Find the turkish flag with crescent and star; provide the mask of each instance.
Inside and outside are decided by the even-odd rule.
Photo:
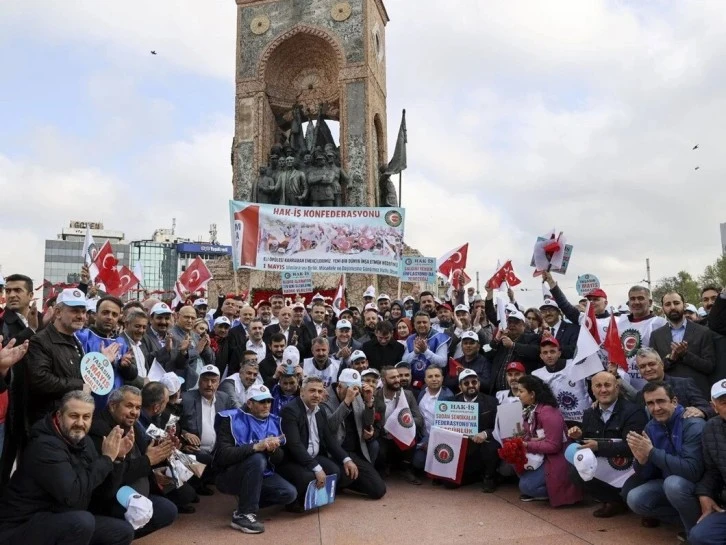
[[[128,267],[124,265],[119,272],[120,282],[119,286],[115,289],[109,292],[110,295],[117,297],[121,297],[134,287],[139,284],[139,279],[135,275]]]
[[[490,289],[496,289],[500,287],[502,283],[506,282],[510,287],[515,286],[521,283],[521,281],[514,272],[511,260],[507,260],[503,266],[501,266],[489,280],[488,285]]]
[[[339,281],[338,286],[332,305],[334,311],[337,317],[342,311],[347,308],[347,304],[345,296],[345,276],[346,275],[342,274]]]
[[[98,269],[98,273],[96,280],[104,285],[106,293],[111,293],[119,288],[121,281],[120,275],[117,269],[118,261],[114,255],[110,242],[107,240],[102,246],[96,255],[93,263]]]
[[[196,257],[188,266],[179,278],[179,283],[190,293],[194,293],[203,287],[213,278],[211,273],[204,262],[200,257]]]
[[[450,251],[446,253],[437,260],[437,264],[438,272],[447,279],[450,279],[453,275],[454,271],[459,270],[464,271],[467,262],[468,242],[462,246]]]

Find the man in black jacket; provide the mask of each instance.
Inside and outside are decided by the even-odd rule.
[[[326,476],[334,474],[338,476],[337,489],[344,488],[358,477],[358,468],[332,435],[325,414],[319,407],[325,392],[324,382],[318,377],[310,376],[304,380],[299,397],[287,404],[281,411],[282,429],[286,439],[284,463],[278,468],[280,475],[293,484],[298,491],[298,500],[294,510],[301,510],[308,485],[311,481],[315,480],[319,489],[325,486]]]
[[[279,417],[270,414],[272,399],[269,389],[263,385],[253,385],[246,403],[246,412],[239,408],[219,413],[216,426],[217,437],[214,458],[214,466],[218,470],[217,487],[222,492],[238,496],[238,506],[232,517],[231,527],[246,533],[256,534],[264,531],[264,524],[256,518],[260,507],[291,504],[298,497],[295,487],[275,472],[275,466],[284,459],[281,446],[284,442]]]
[[[92,395],[79,391],[71,391],[63,397],[58,411],[37,423],[31,430],[31,438],[22,460],[0,500],[0,542],[9,545],[27,545],[39,543],[53,543],[57,545],[129,545],[134,537],[134,530],[126,521],[104,516],[95,516],[88,511],[93,499],[94,506],[99,498],[112,498],[117,484],[113,478],[114,462],[131,447],[131,441],[122,438],[123,432],[119,427],[112,427],[102,441],[98,453],[86,435],[91,425],[95,405]]]
[[[177,508],[171,501],[160,495],[152,488],[153,475],[152,467],[167,460],[172,453],[173,445],[169,439],[159,444],[149,445],[148,437],[145,430],[138,423],[142,403],[141,392],[138,388],[127,385],[113,391],[109,397],[107,407],[94,419],[89,435],[98,450],[103,443],[104,439],[117,426],[124,432],[124,437],[132,441],[133,445],[114,467],[114,472],[121,479],[108,502],[95,502],[94,507],[100,513],[123,518],[124,511],[115,499],[116,491],[122,486],[129,486],[141,495],[147,497],[153,505],[153,514],[151,520],[135,532],[135,538],[140,538],[173,523],[177,516]]]
[[[496,336],[490,343],[492,350],[486,354],[491,362],[490,383],[488,387],[488,393],[493,396],[496,391],[508,388],[506,377],[506,366],[511,361],[519,361],[524,365],[528,374],[543,365],[540,358],[539,335],[533,333],[525,332],[525,317],[520,311],[513,311],[507,318],[507,329],[499,329]]]
[[[579,332],[579,326],[575,323],[568,323],[563,320],[561,312],[556,302],[552,299],[547,298],[539,308],[544,322],[544,326],[548,329],[550,333],[559,343],[563,359],[572,359],[575,354]]]
[[[626,439],[629,432],[641,433],[646,425],[646,415],[642,408],[619,397],[618,379],[610,372],[604,371],[593,376],[591,381],[593,393],[597,401],[596,407],[585,409],[581,426],[574,426],[568,430],[569,437],[582,443],[581,448],[590,448],[598,457],[609,458],[612,467],[627,471],[632,465],[632,455]],[[571,479],[577,484],[583,486],[589,494],[603,504],[592,514],[599,518],[609,518],[626,511],[626,507],[621,497],[621,490],[597,478],[584,482],[573,466],[570,472]]]
[[[374,338],[364,343],[361,349],[365,354],[368,361],[369,367],[379,370],[384,366],[393,366],[402,360],[405,350],[404,346],[394,339],[394,328],[390,321],[381,321],[376,324]]]

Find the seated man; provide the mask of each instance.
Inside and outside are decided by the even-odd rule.
[[[300,376],[296,374],[283,374],[280,378],[278,383],[273,387],[272,392],[273,401],[271,414],[279,417],[281,412],[285,405],[299,396],[299,388]]]
[[[171,453],[172,445],[170,441],[165,444],[148,446],[149,441],[144,429],[137,423],[141,409],[141,393],[138,388],[127,385],[111,392],[108,398],[108,406],[94,418],[89,435],[98,449],[102,448],[105,437],[117,427],[121,429],[132,445],[118,467],[113,468],[115,472],[119,472],[121,480],[107,502],[100,503],[95,506],[100,512],[122,518],[124,514],[124,510],[115,498],[116,491],[122,486],[129,486],[143,496],[147,497],[153,504],[153,515],[150,521],[135,532],[135,538],[142,537],[173,523],[177,516],[177,508],[171,501],[158,494],[154,494],[151,485],[153,466],[166,460]]]
[[[298,501],[289,508],[299,512],[303,510],[303,502],[309,482],[316,480],[319,488],[325,485],[326,475],[338,475],[337,485],[338,489],[345,488],[350,482],[358,477],[358,470],[351,458],[341,447],[331,433],[325,413],[318,407],[325,394],[324,381],[318,377],[306,377],[303,383],[300,397],[287,404],[281,411],[282,429],[286,439],[284,449],[286,454],[284,463],[278,467],[279,474],[294,485],[297,490]],[[338,464],[344,468],[342,472]]]
[[[244,360],[238,372],[231,375],[224,380],[219,387],[219,391],[230,397],[237,408],[243,408],[246,404],[247,395],[253,385],[263,383],[259,379],[260,370],[255,353],[251,351],[247,351],[244,356]]]
[[[459,376],[460,393],[455,396],[454,400],[460,402],[473,403],[477,404],[478,420],[478,433],[468,437],[468,445],[464,471],[464,479],[469,479],[474,475],[482,477],[482,492],[489,493],[496,491],[496,472],[500,462],[498,454],[499,444],[494,440],[493,433],[497,410],[496,398],[480,392],[480,385],[477,373],[471,369],[464,369]]]
[[[339,363],[329,357],[329,342],[327,337],[318,337],[312,340],[312,350],[313,356],[304,360],[303,367],[303,374],[305,378],[312,376],[320,378],[326,387],[336,381],[339,371]]]
[[[374,467],[375,460],[369,451],[369,443],[376,440],[376,432],[374,425],[374,389],[367,385],[363,385],[359,373],[352,369],[343,369],[336,385],[328,387],[327,399],[322,403],[322,409],[326,413],[329,428],[331,433],[358,468],[358,477],[349,485],[350,489],[357,491],[373,499],[381,499],[387,490],[385,484]]]
[[[425,466],[426,456],[428,444],[428,439],[434,419],[436,410],[436,403],[439,401],[447,401],[455,399],[452,391],[443,386],[443,369],[433,366],[426,368],[425,379],[426,386],[420,393],[417,400],[424,422],[424,428],[421,440],[417,443],[412,463],[414,468],[418,470],[423,470]]]
[[[646,423],[646,415],[640,407],[619,397],[618,379],[611,373],[604,371],[593,376],[591,381],[592,389],[597,402],[595,406],[585,410],[582,425],[571,427],[568,431],[568,436],[572,439],[578,441],[582,440],[581,448],[590,448],[599,458],[619,458],[627,463],[622,466],[629,467],[632,460],[632,453],[626,441],[628,435],[631,431],[641,433]],[[627,511],[621,497],[621,489],[596,478],[584,482],[573,466],[570,472],[571,478],[576,485],[583,486],[586,492],[602,505],[592,514],[599,518],[608,518]]]
[[[256,534],[264,532],[264,524],[256,518],[260,508],[275,505],[286,505],[295,501],[297,494],[295,487],[276,473],[274,468],[283,458],[281,444],[284,440],[278,417],[270,414],[272,399],[268,388],[263,385],[255,385],[249,393],[246,403],[247,412],[238,408],[221,412],[218,417],[216,429],[217,439],[214,457],[214,464],[219,473],[216,480],[217,486],[220,491],[238,496],[238,506],[232,517],[231,527],[246,533]]]
[[[701,517],[697,525],[693,527],[688,536],[688,542],[692,545],[726,545],[726,514],[722,508],[726,471],[726,425],[726,381],[719,380],[711,388],[711,399],[717,416],[709,420],[704,427],[702,444],[703,449],[705,473],[696,486],[696,493],[699,500],[701,511]]]
[[[167,406],[169,402],[169,391],[165,385],[161,382],[149,382],[141,390],[142,405],[139,417],[139,423],[146,429],[152,424],[161,429],[164,429],[167,422],[169,421],[170,413],[165,412]]]
[[[473,369],[477,374],[483,390],[488,392],[490,383],[490,362],[480,353],[481,347],[479,336],[473,331],[464,331],[461,335],[461,342],[462,356],[456,359],[456,361],[461,369]],[[447,386],[454,391],[458,391],[458,375],[447,377],[446,382]]]
[[[94,400],[91,395],[80,391],[70,391],[63,396],[58,411],[47,416],[33,426],[32,435],[21,462],[0,498],[0,543],[11,545],[27,545],[39,543],[52,543],[58,545],[128,545],[134,540],[134,530],[128,522],[105,516],[95,516],[89,512],[92,496],[105,498],[114,495],[116,482],[109,478],[114,470],[114,463],[130,446],[119,427],[112,427],[97,452],[87,435],[94,414]]]
[[[624,485],[622,493],[632,511],[644,517],[644,526],[656,526],[660,520],[668,522],[682,522],[687,534],[702,514],[695,492],[695,487],[703,472],[703,457],[701,449],[701,439],[705,421],[699,418],[683,418],[684,408],[679,404],[671,387],[664,383],[651,382],[642,387],[646,406],[652,418],[646,426],[643,434],[631,431],[627,437],[627,442],[633,454],[635,473]]]

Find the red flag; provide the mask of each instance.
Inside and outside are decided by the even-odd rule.
[[[188,292],[193,293],[201,288],[212,279],[212,275],[204,262],[200,257],[196,257],[189,265],[179,278],[179,282]]]
[[[499,268],[489,280],[488,285],[490,289],[498,289],[502,283],[506,282],[510,287],[515,286],[521,283],[521,281],[514,272],[511,260],[508,260],[503,266]]]
[[[438,272],[446,278],[451,280],[453,271],[459,269],[464,270],[467,262],[468,242],[462,246],[446,253],[437,260]]]
[[[586,310],[585,324],[597,344],[600,345],[602,342],[598,331],[597,322],[594,311],[594,305],[593,307],[589,301],[588,302]]]
[[[346,307],[347,309],[347,304],[345,296],[345,276],[341,274],[337,289],[332,305],[334,311],[337,317]]]
[[[121,297],[134,287],[139,284],[139,280],[129,268],[124,265],[119,272],[120,282],[119,286],[108,293],[116,297]]]
[[[257,205],[250,205],[234,213],[233,240],[234,256],[238,258],[235,266],[242,267],[255,267],[257,262],[258,241],[260,234],[260,207]]]
[[[97,266],[99,272],[96,279],[104,284],[106,293],[110,293],[118,289],[121,283],[120,275],[116,267],[118,262],[113,253],[111,245],[108,240],[103,245],[96,255],[93,263]]]
[[[615,316],[611,314],[611,316],[603,347],[608,352],[608,361],[616,364],[625,371],[628,372],[628,365],[626,356],[620,338]]]

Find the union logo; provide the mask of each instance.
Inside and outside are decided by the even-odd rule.
[[[607,459],[608,463],[610,467],[618,471],[625,471],[629,470],[632,466],[633,462],[632,458],[620,456],[612,457]]]
[[[440,412],[446,412],[448,407],[447,407],[446,403],[441,403],[438,408]]]
[[[398,421],[401,426],[405,428],[410,428],[414,426],[414,421],[411,413],[408,408],[404,408],[399,412],[398,417]]]
[[[557,399],[558,405],[561,409],[572,410],[576,408],[578,404],[578,401],[575,395],[571,392],[563,391],[558,394]]]
[[[439,463],[444,464],[448,464],[454,460],[455,455],[453,449],[447,444],[443,443],[436,446],[434,450],[434,457]]]
[[[625,330],[621,335],[621,342],[627,357],[633,357],[641,347],[642,343],[642,334],[636,329],[629,328]]]
[[[386,213],[384,217],[385,222],[390,226],[395,228],[401,225],[403,219],[400,213],[396,210],[393,210]]]

